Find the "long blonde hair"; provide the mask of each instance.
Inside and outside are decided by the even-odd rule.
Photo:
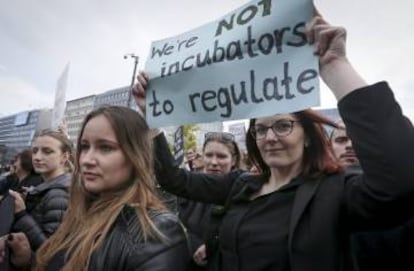
[[[63,270],[79,270],[88,268],[88,260],[94,250],[103,243],[116,219],[125,205],[129,205],[135,208],[142,230],[142,237],[144,241],[150,238],[162,239],[163,235],[157,228],[150,218],[148,210],[165,210],[164,206],[157,196],[153,176],[153,160],[151,140],[148,127],[145,121],[137,112],[125,107],[110,106],[97,109],[86,116],[77,142],[77,150],[74,176],[70,190],[69,206],[62,222],[56,233],[49,238],[38,251],[36,270],[44,270],[55,254],[59,252],[65,252],[66,260]],[[133,170],[131,179],[126,186],[108,194],[96,196],[86,191],[80,176],[79,158],[80,154],[80,143],[85,126],[89,120],[99,115],[105,116],[111,124],[123,152],[133,166]]]

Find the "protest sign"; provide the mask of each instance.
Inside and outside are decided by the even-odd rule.
[[[240,150],[246,151],[246,131],[245,124],[244,122],[240,122],[238,123],[234,123],[229,125],[228,128],[228,132],[229,132],[234,135],[236,141]]]
[[[66,105],[66,98],[65,100],[66,94],[68,77],[69,69],[69,64],[70,66],[69,62],[65,67],[65,68],[58,80],[56,89],[55,93],[55,97],[54,106],[52,112],[52,116],[51,125],[52,129],[58,129],[59,126],[62,122],[64,118],[64,113]]]
[[[311,0],[254,0],[236,10],[213,22],[177,36],[152,43],[145,69],[150,76],[150,83],[146,94],[147,118],[149,125],[153,127],[177,124],[232,120],[264,116],[295,111],[319,104],[318,62],[311,45],[307,44],[305,25],[312,17],[313,6]]]

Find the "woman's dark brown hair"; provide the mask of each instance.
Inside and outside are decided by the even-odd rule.
[[[324,129],[323,125],[337,127],[335,123],[328,119],[320,115],[316,111],[309,109],[293,113],[298,119],[303,128],[308,143],[304,150],[302,165],[302,175],[308,177],[316,177],[322,174],[327,174],[337,172],[342,169],[336,160],[334,155],[327,135]],[[265,177],[270,177],[270,169],[263,159],[257,146],[256,141],[252,134],[252,129],[255,125],[256,119],[251,119],[246,137],[246,146],[248,151],[248,155],[253,164],[257,166]]]
[[[16,155],[15,161],[17,161],[17,159],[20,159],[20,167],[26,172],[30,174],[33,174],[34,172],[32,161],[32,153],[31,149],[27,149],[22,151]]]

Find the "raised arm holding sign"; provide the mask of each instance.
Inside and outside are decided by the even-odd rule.
[[[279,101],[275,100],[266,104],[255,104],[252,111],[246,114],[251,117],[246,143],[249,157],[261,172],[257,175],[231,173],[218,176],[189,172],[178,167],[169,151],[165,137],[161,134],[154,138],[156,158],[156,178],[164,189],[179,196],[202,202],[223,205],[216,228],[206,242],[208,254],[207,269],[232,271],[239,270],[278,270],[309,271],[354,270],[348,242],[352,233],[356,231],[373,231],[398,224],[412,215],[411,201],[414,190],[412,164],[414,153],[414,127],[405,117],[386,82],[368,85],[353,68],[345,54],[345,29],[328,24],[322,17],[316,16],[309,22],[306,33],[307,38],[319,60],[321,77],[339,100],[338,107],[363,169],[363,175],[346,174],[334,157],[322,124],[335,125],[311,110],[295,111],[294,107],[288,107],[293,113],[279,112]],[[154,93],[154,79],[149,82],[142,72],[133,92],[140,107],[145,106],[145,88],[150,93]],[[232,77],[234,70],[229,67],[221,73],[221,77]],[[182,105],[181,108],[191,116],[193,109]],[[183,82],[173,81],[172,87],[183,87]],[[153,112],[150,105],[147,110],[148,120]],[[154,102],[153,96],[149,95],[146,103]],[[196,77],[186,77],[190,84],[198,81],[191,81]],[[213,99],[207,100],[204,105],[210,106]],[[265,112],[268,116],[262,117],[254,116]],[[277,66],[283,62],[272,61],[273,65]],[[181,77],[179,73],[167,77]],[[189,118],[178,118],[183,123]],[[398,130],[398,141],[393,137]]]

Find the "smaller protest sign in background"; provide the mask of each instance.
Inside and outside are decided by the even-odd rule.
[[[183,126],[179,126],[175,132],[174,135],[174,157],[177,163],[180,164],[183,162],[184,156],[184,141],[183,130]]]

